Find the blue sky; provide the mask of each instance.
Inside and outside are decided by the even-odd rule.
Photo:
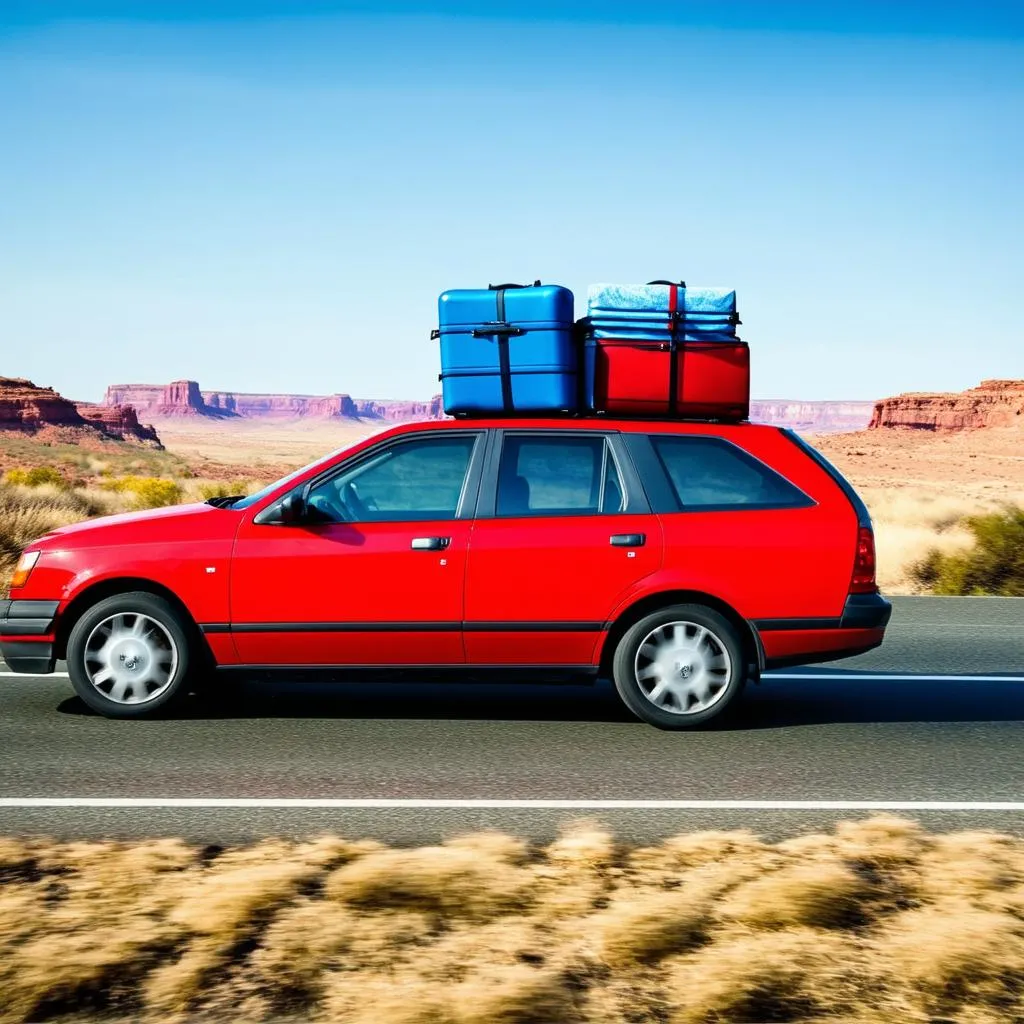
[[[757,397],[873,398],[903,390],[961,389],[989,377],[1024,377],[1024,4],[772,2],[637,5],[524,0],[516,5],[448,2],[36,3],[6,0],[0,17],[0,374],[27,376],[79,399],[97,399],[107,383],[195,378],[208,388],[414,398],[437,392],[437,352],[429,337],[441,289],[537,278],[573,287],[581,315],[588,282],[668,278],[737,287]]]

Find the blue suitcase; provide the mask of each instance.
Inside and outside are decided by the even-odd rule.
[[[538,281],[532,286],[498,285],[483,289],[448,290],[439,297],[439,328],[432,336],[440,339],[442,398],[446,414],[457,415],[576,411],[579,403],[577,375],[578,358],[574,335],[574,302],[572,292],[561,286],[543,286]]]
[[[736,328],[740,321],[737,314],[735,291],[721,288],[689,288],[683,283],[657,281],[642,285],[597,284],[590,287],[588,295],[588,316],[584,323],[589,336],[596,339],[643,340],[661,341],[673,334],[677,342],[736,341]]]

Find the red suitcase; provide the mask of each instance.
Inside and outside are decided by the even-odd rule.
[[[635,415],[705,419],[742,420],[749,417],[749,346],[745,342],[663,341],[590,338],[586,341],[587,388],[592,410],[614,415]]]

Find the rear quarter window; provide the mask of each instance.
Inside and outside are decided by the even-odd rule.
[[[678,511],[713,510],[799,508],[816,504],[809,496],[777,472],[733,443],[721,438],[672,435],[651,435],[649,439],[659,464],[670,484]]]

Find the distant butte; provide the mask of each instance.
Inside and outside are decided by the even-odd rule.
[[[901,428],[938,431],[957,431],[989,427],[1024,426],[1024,380],[986,380],[978,387],[959,393],[908,393],[876,401],[822,401],[752,400],[750,420],[813,433],[842,433],[873,429]],[[147,420],[159,421],[183,417],[201,417],[208,420],[253,419],[296,420],[307,418],[322,420],[343,419],[395,422],[444,418],[441,395],[426,401],[356,399],[345,393],[323,396],[202,390],[195,380],[178,380],[165,385],[129,384],[108,386],[102,407],[131,407]]]
[[[397,422],[424,419],[439,419],[444,417],[440,395],[422,402],[387,400],[355,399],[347,394],[320,396],[284,394],[258,394],[227,391],[202,391],[197,381],[181,380],[165,385],[131,384],[108,386],[103,402],[104,406],[131,405],[147,418],[203,417],[214,420],[239,418],[288,420],[305,418],[328,419],[340,418]]]
[[[940,432],[951,432],[989,428],[1017,427],[1024,431],[1024,380],[985,380],[977,387],[957,393],[906,393],[876,402],[869,426],[871,430],[894,429],[911,429]]]
[[[852,432],[865,429],[871,418],[874,402],[870,401],[802,401],[780,400],[752,400],[750,404],[750,421],[809,432],[826,433]]]
[[[233,418],[291,420],[307,418],[365,420],[391,422],[444,418],[441,395],[426,401],[356,399],[345,393],[323,396],[284,394],[260,394],[226,391],[202,390],[196,381],[182,380],[165,385],[134,384],[112,385],[107,388],[103,404],[108,406],[130,404],[148,419],[160,420],[191,416],[214,420]],[[833,401],[807,402],[784,400],[763,400],[751,402],[751,418],[756,421],[822,432],[854,431],[864,429],[870,420],[874,405],[873,401]]]

